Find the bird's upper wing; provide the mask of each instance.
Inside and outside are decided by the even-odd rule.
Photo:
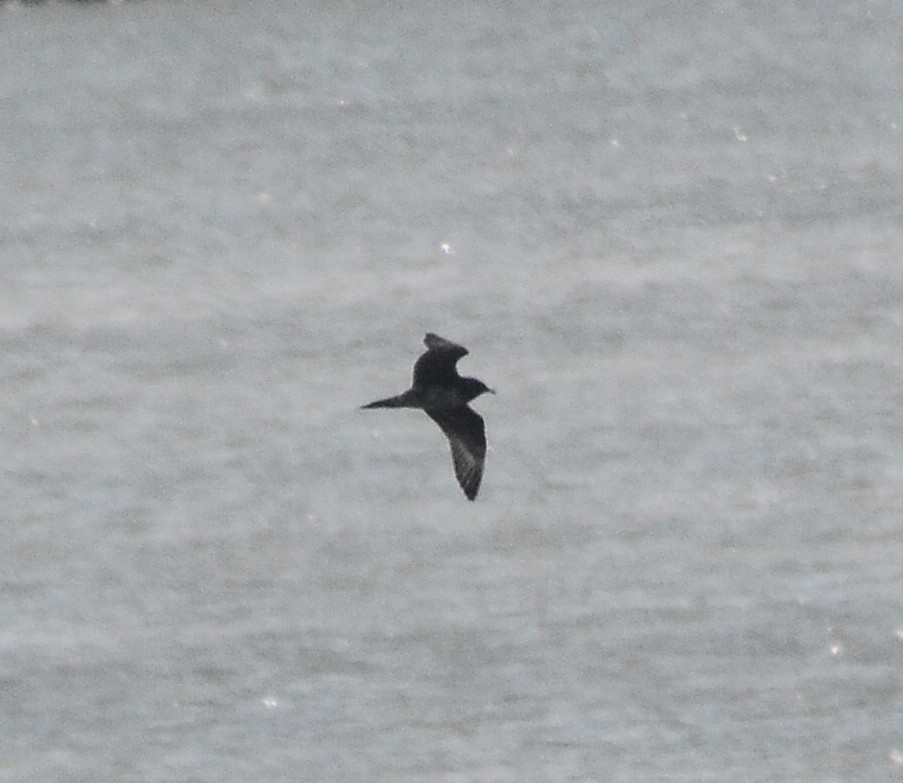
[[[447,383],[457,377],[455,366],[459,359],[468,354],[467,349],[432,333],[427,333],[423,341],[428,350],[418,358],[414,366],[413,377],[413,386],[418,386]]]
[[[481,416],[465,405],[453,408],[427,409],[426,413],[438,424],[448,439],[450,444],[456,476],[467,498],[474,501],[480,486],[485,459],[486,445],[484,422]]]

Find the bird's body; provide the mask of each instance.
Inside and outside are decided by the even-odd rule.
[[[376,401],[362,407],[366,409],[377,408],[415,408],[424,410],[440,427],[449,440],[457,479],[468,499],[474,500],[479,489],[485,460],[486,442],[483,418],[468,406],[469,402],[485,392],[495,393],[478,379],[458,376],[456,362],[468,353],[465,348],[429,332],[423,340],[428,350],[420,356],[414,366],[412,387],[400,395]]]

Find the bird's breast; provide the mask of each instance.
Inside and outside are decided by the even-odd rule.
[[[467,403],[463,397],[457,390],[446,387],[431,386],[423,388],[419,390],[419,397],[424,408],[431,408],[435,409],[448,408],[455,408]]]

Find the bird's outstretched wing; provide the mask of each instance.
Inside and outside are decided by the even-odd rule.
[[[486,444],[484,422],[481,416],[465,405],[453,408],[429,409],[425,411],[440,427],[449,440],[456,477],[465,494],[469,500],[474,500],[480,487],[485,460]]]
[[[413,386],[421,386],[448,383],[457,377],[456,364],[459,359],[468,354],[467,349],[432,333],[425,334],[424,342],[428,350],[418,358],[414,366],[413,377]]]

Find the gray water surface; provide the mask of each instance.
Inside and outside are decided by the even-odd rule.
[[[901,6],[895,2],[438,4],[144,2],[0,4],[0,424],[4,456],[0,480],[0,781],[444,781],[893,781],[903,774],[903,133]],[[456,484],[443,435],[418,411],[358,411],[358,405],[405,389],[426,330],[470,347],[460,367],[499,391],[474,403],[486,419],[490,448],[481,495],[468,504]]]

